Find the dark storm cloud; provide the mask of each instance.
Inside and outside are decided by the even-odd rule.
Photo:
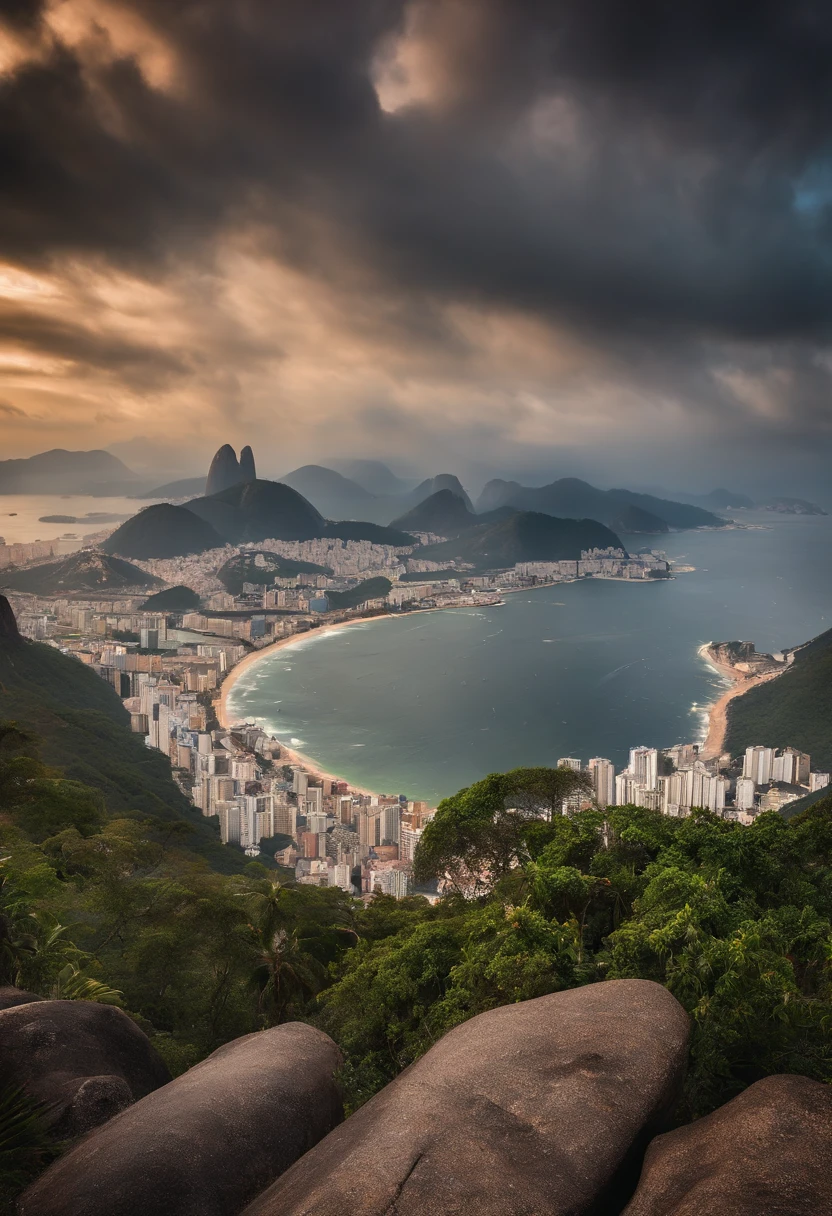
[[[434,334],[431,302],[458,302],[484,309],[520,310],[578,333],[636,381],[660,390],[674,384],[714,415],[736,411],[732,361],[749,361],[749,375],[769,376],[779,347],[800,430],[828,425],[828,369],[815,355],[828,339],[832,310],[830,251],[832,184],[832,8],[825,2],[753,0],[422,0],[120,0],[106,12],[139,18],[171,56],[171,78],[162,88],[149,82],[140,56],[107,50],[106,19],[94,37],[71,45],[38,24],[39,6],[2,0],[0,20],[28,32],[38,50],[0,85],[0,251],[9,261],[44,267],[55,257],[82,255],[153,275],[173,261],[207,261],[217,237],[247,230],[255,247],[311,277],[380,299],[379,314],[406,334]],[[385,71],[401,80],[415,70],[417,104],[382,110],[374,82]],[[397,37],[421,49],[417,67],[390,60]],[[62,332],[41,335],[49,350],[63,346]],[[758,423],[777,429],[776,405]],[[112,361],[132,365],[131,351],[116,350]],[[87,348],[79,357],[107,361],[106,353]]]
[[[599,325],[686,325],[738,336],[809,335],[828,324],[832,309],[824,199],[808,199],[808,213],[793,206],[799,177],[828,154],[832,115],[832,14],[826,4],[588,0],[439,0],[416,7],[416,26],[450,88],[437,106],[383,114],[370,77],[381,39],[402,29],[406,7],[388,0],[279,3],[137,0],[131,5],[175,51],[182,92],[151,89],[131,58],[81,65],[77,52],[55,42],[44,58],[19,71],[0,94],[0,158],[4,166],[0,237],[9,255],[39,257],[59,249],[98,249],[118,256],[157,257],[201,239],[258,204],[281,254],[308,266],[328,252],[312,231],[322,220],[331,241],[357,245],[378,274],[405,275],[412,286],[561,314]],[[506,156],[512,127],[536,100],[564,97],[577,111],[577,148]]]

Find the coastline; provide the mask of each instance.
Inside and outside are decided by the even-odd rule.
[[[240,676],[261,658],[278,650],[298,645],[307,640],[358,624],[432,612],[460,609],[461,605],[442,605],[431,608],[420,608],[398,613],[372,614],[331,623],[302,633],[290,635],[247,655],[228,671],[220,686],[219,695],[214,701],[217,718],[222,729],[227,730],[235,723],[229,711],[230,695]],[[278,740],[288,762],[303,767],[313,778],[331,781],[345,781],[353,792],[368,796],[378,796],[378,791],[356,785],[343,776],[327,772],[316,760]],[[620,578],[616,576],[593,575],[586,579],[561,579],[538,584],[533,587],[508,587],[500,590],[500,595],[517,594],[571,584],[591,579],[629,583],[637,586],[664,581]],[[501,606],[499,602],[490,606]]]
[[[714,643],[706,643],[699,648],[698,653],[719,675],[732,681],[732,687],[728,688],[708,709],[708,729],[705,739],[700,747],[700,758],[704,760],[717,759],[723,755],[728,721],[728,707],[731,701],[743,695],[751,689],[782,674],[781,670],[755,675],[750,675],[740,672],[734,666],[719,661],[714,655],[711,648]]]
[[[219,696],[214,702],[221,729],[228,730],[235,722],[235,718],[229,711],[229,699],[233,688],[242,674],[264,656],[273,654],[277,651],[301,644],[311,638],[317,638],[345,628],[367,622],[393,619],[391,614],[351,618],[301,633],[290,635],[246,656],[227,673],[220,687]],[[314,759],[278,740],[288,763],[299,765],[315,778],[330,781],[346,781],[351,791],[368,796],[377,796],[378,792],[357,785],[343,777],[326,771]]]

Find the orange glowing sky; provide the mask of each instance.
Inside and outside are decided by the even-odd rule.
[[[796,481],[814,477],[830,454],[831,174],[828,145],[832,19],[818,7],[814,24],[738,3],[724,8],[684,0],[661,14],[653,4],[590,0],[177,0],[30,0],[0,9],[0,394],[3,456],[27,455],[51,447],[110,447],[131,464],[169,474],[197,472],[220,442],[252,442],[271,473],[335,454],[381,456],[412,467],[585,470],[661,483],[665,474],[705,490],[737,468],[739,450]]]

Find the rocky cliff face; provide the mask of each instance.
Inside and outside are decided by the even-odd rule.
[[[22,641],[18,628],[14,612],[8,600],[4,595],[0,595],[0,641],[18,643]]]
[[[234,449],[226,443],[216,453],[211,463],[206,484],[205,494],[209,496],[223,491],[241,482],[240,467]]]
[[[205,489],[205,496],[214,495],[239,484],[256,481],[255,463],[252,448],[248,445],[241,450],[239,462],[233,448],[226,443],[218,450],[213,459],[209,471]]]
[[[268,1216],[595,1216],[806,1216],[832,1211],[832,1090],[800,1076],[768,1077],[705,1119],[662,1135],[680,1090],[688,1049],[689,1017],[664,987],[648,981],[624,980],[599,983],[492,1010],[458,1027],[343,1124],[337,1082],[340,1054],[330,1038],[306,1024],[292,1023],[234,1040],[173,1082],[166,1079],[143,1035],[122,1012],[73,1002],[37,1001],[0,1009],[0,1065],[36,1097],[60,1099],[64,1141],[93,1126],[20,1197],[19,1216]],[[114,1100],[110,1108],[85,1101],[85,1092]],[[81,1126],[65,1119],[74,1112],[86,1115]]]
[[[251,447],[247,445],[241,450],[239,464],[240,480],[246,483],[256,481],[256,470],[253,452]]]

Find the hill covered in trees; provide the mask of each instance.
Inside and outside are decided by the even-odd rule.
[[[290,577],[303,574],[316,575],[332,575],[332,569],[317,564],[283,557],[268,551],[246,550],[231,557],[217,572],[217,577],[229,593],[239,596],[245,583],[262,586],[272,586],[276,577]]]
[[[597,548],[624,548],[618,536],[608,528],[592,519],[562,519],[536,512],[518,511],[468,529],[455,539],[420,549],[418,556],[441,562],[455,560],[471,563],[481,570],[511,567],[519,562],[579,559],[582,551]]]
[[[162,590],[150,596],[141,606],[142,611],[167,612],[183,612],[199,608],[201,604],[201,597],[191,588],[185,585],[179,584]]]
[[[243,857],[222,846],[215,828],[194,809],[172,780],[169,762],[161,753],[146,747],[142,736],[131,733],[129,717],[113,688],[82,663],[45,644],[0,636],[0,720],[12,721],[39,740],[37,750],[45,763],[58,769],[69,780],[96,791],[95,802],[105,816],[147,817],[166,826],[166,830],[183,835],[189,850],[208,859],[212,865],[228,873],[241,868]]]
[[[58,561],[45,563],[18,570],[4,570],[0,576],[0,584],[16,591],[49,596],[86,591],[101,591],[160,586],[161,580],[129,562],[98,550],[80,550]]]
[[[227,543],[258,542],[270,538],[302,541],[321,536],[326,525],[324,518],[302,495],[288,485],[261,479],[248,482],[242,482],[215,494],[191,500],[187,504],[187,509],[211,525]]]
[[[832,629],[795,651],[792,664],[777,678],[753,688],[730,701],[727,708],[727,724],[724,748],[733,755],[739,755],[749,746],[760,744],[779,748],[793,746],[810,753],[814,769],[832,771]]]
[[[222,547],[225,542],[211,524],[184,507],[160,502],[145,508],[126,521],[105,540],[102,546],[106,553],[142,560],[169,558],[201,553],[211,549]]]
[[[331,607],[337,609],[347,609],[356,607],[370,600],[381,599],[387,595],[392,585],[389,579],[380,576],[365,580],[349,590],[341,592],[335,591],[326,591]]]

